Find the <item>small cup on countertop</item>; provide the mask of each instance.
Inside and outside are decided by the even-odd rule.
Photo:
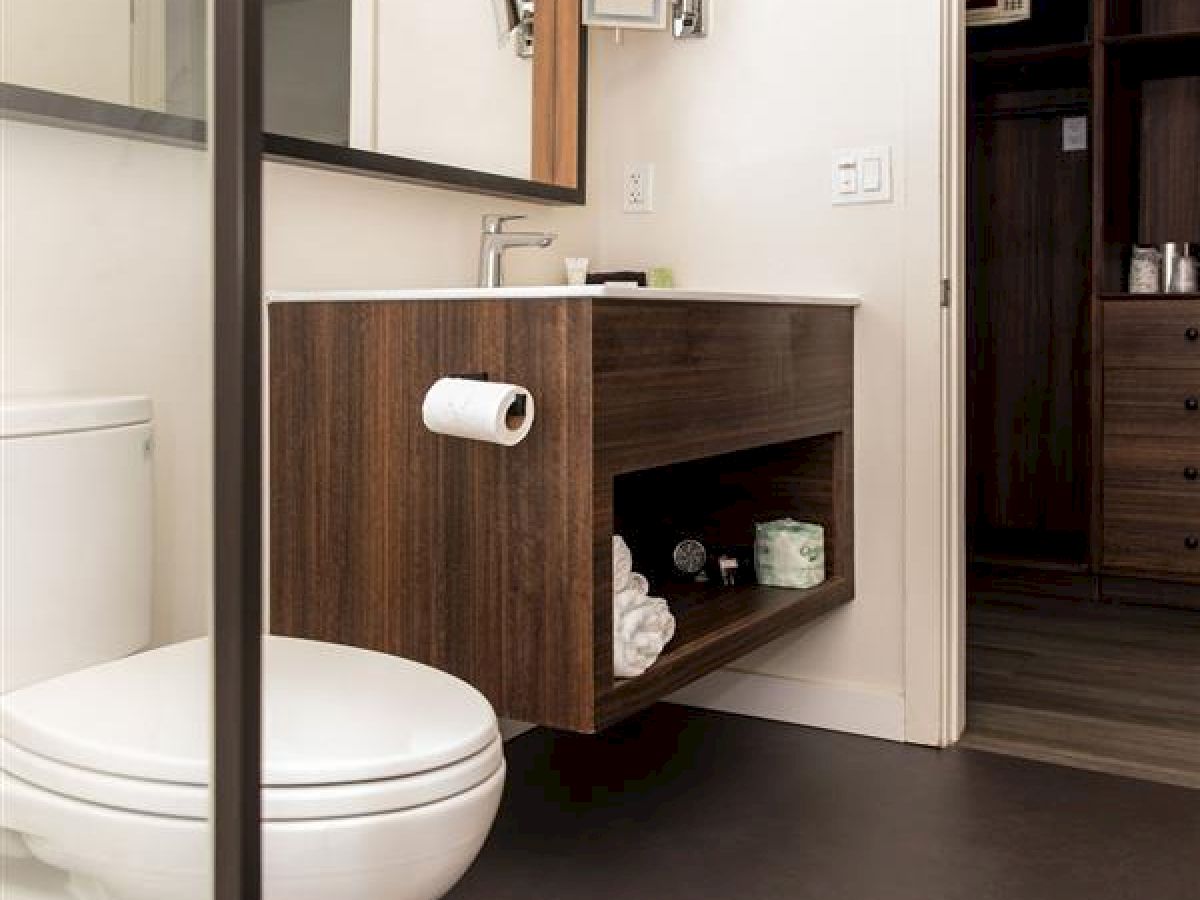
[[[586,285],[590,260],[587,258],[565,258],[564,263],[566,274],[566,278],[568,286],[579,286]]]

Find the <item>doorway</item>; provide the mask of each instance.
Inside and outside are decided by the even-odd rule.
[[[965,747],[1200,788],[1200,476],[1200,415],[1190,401],[1200,388],[1200,343],[1189,337],[1200,322],[1200,295],[1158,283],[1152,295],[1131,294],[1129,267],[1135,246],[1157,249],[1200,238],[1200,185],[1183,171],[1200,150],[1200,9],[1187,0],[1120,0],[1109,2],[1032,0],[1029,18],[1012,24],[968,28],[959,154],[950,169],[963,173],[952,225],[963,238],[962,327],[954,338],[963,357],[965,600]]]

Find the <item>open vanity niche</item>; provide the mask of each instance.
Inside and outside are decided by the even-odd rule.
[[[641,698],[654,683],[685,678],[731,658],[801,622],[818,615],[844,599],[850,576],[844,556],[849,556],[841,493],[845,490],[844,445],[846,431],[620,475],[613,480],[614,530],[630,544],[636,569],[649,577],[652,595],[666,598],[677,620],[677,633],[646,683],[638,679],[614,682],[609,694],[618,709],[622,697]],[[822,525],[825,533],[826,582],[808,590],[762,586],[756,582],[753,569],[755,525],[784,517]],[[710,560],[705,581],[690,580],[673,572],[668,557],[674,537],[696,538],[707,548]],[[735,585],[723,585],[710,559],[719,553],[740,561]]]
[[[602,729],[804,622],[853,598],[852,436],[853,308],[842,302],[719,302],[599,290],[595,296],[554,299],[428,299],[274,301],[269,309],[272,629],[275,633],[346,643],[412,658],[457,674],[481,689],[502,716],[580,731]],[[612,661],[612,536],[627,531],[640,569],[642,542],[686,521],[716,547],[752,550],[755,523],[787,516],[817,522],[826,529],[827,580],[809,591],[760,587],[747,570],[735,586],[654,582],[652,593],[667,598],[678,620],[676,637],[651,669],[636,679],[614,679]],[[446,374],[477,373],[526,386],[535,397],[537,421],[527,440],[511,448],[434,435],[422,425],[420,406],[430,384]]]

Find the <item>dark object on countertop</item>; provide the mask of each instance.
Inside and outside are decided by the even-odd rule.
[[[646,287],[648,283],[647,272],[625,271],[616,271],[614,272],[589,272],[587,276],[587,283],[591,285],[600,285],[617,282],[635,283],[640,287]]]

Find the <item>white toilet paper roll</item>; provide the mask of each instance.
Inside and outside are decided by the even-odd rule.
[[[534,403],[531,393],[520,385],[456,378],[441,378],[426,393],[422,409],[424,425],[431,431],[444,435],[488,442],[511,447],[526,439],[534,420]]]

